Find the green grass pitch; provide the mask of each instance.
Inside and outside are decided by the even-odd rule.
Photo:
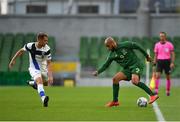
[[[74,120],[81,121],[79,120],[86,121],[110,121],[114,120],[131,121],[133,120],[138,121],[157,121],[156,116],[154,111],[152,105],[148,105],[148,107],[144,108],[137,107],[136,101],[139,97],[143,96],[147,98],[147,95],[140,89],[136,87],[124,87],[120,88],[120,97],[119,97],[121,104],[119,107],[115,107],[109,108],[104,107],[105,103],[109,102],[112,98],[112,89],[109,87],[76,87],[72,88],[56,87],[45,87],[46,94],[50,97],[49,106],[48,108],[43,108],[40,99],[36,91],[30,87],[0,87],[0,121],[10,120],[8,121],[16,120],[20,120],[24,121],[29,120],[39,120],[43,121],[54,120],[63,121],[70,120],[68,121]],[[174,87],[172,90],[172,95],[169,97],[165,96],[165,89],[161,87],[160,93],[160,97],[158,101],[158,104],[165,119],[166,120],[176,121],[180,121],[180,88]]]

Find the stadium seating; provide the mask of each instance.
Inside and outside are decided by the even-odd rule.
[[[10,33],[8,33],[7,35],[6,33],[4,40],[1,52],[0,61],[0,68],[1,66],[0,71],[6,71],[4,72],[8,71],[8,65],[10,61],[10,58],[13,45],[14,37],[14,35]]]
[[[104,45],[104,40],[106,39],[105,35],[104,37],[101,37],[100,40],[99,47],[98,45],[99,51],[99,58],[106,58],[108,53],[108,51],[106,47]]]
[[[99,42],[99,38],[95,37],[91,37],[90,40],[90,44],[89,48],[90,46],[89,53],[89,57],[91,64],[90,65],[94,66],[95,68],[97,64],[97,60],[99,56],[99,50],[98,52],[99,47],[98,49]]]
[[[12,58],[19,49],[23,47],[24,35],[25,34],[19,33],[17,35],[16,33],[14,40],[14,44],[12,48],[11,58],[12,60]],[[16,63],[11,70],[12,71],[16,71],[16,72],[20,71],[20,66],[22,62],[20,61],[22,61],[21,58],[23,57],[18,58],[16,59]]]
[[[178,50],[178,48],[180,44],[180,36],[175,36],[172,41],[172,43],[173,43],[175,48],[175,52],[179,51]]]
[[[81,37],[80,40],[80,45],[79,56],[81,63],[82,67],[83,66],[87,65],[88,58],[89,58],[88,54],[89,46],[89,38],[87,37]]]
[[[119,41],[123,42],[124,41],[131,41],[129,37],[122,37]]]
[[[3,41],[4,35],[2,34],[0,34],[0,57],[1,55],[1,50],[3,46]]]
[[[51,49],[51,54],[53,58],[55,55],[56,46],[55,39],[53,36],[49,36],[48,41],[48,45],[49,45]]]
[[[35,42],[36,40],[36,34],[31,32],[29,34],[28,32],[25,36],[24,44],[31,42]]]
[[[117,36],[112,36],[112,37],[117,43],[119,41],[119,37]]]

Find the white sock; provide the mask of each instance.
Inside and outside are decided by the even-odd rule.
[[[29,85],[34,85],[35,81],[29,81]]]
[[[44,87],[43,89],[43,84],[38,84],[37,90],[41,98],[42,102],[44,102],[45,96]]]

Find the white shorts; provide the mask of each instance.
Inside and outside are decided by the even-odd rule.
[[[29,68],[29,72],[31,76],[34,80],[34,82],[37,78],[41,77],[43,80],[43,81],[47,82],[48,80],[48,73],[47,72],[43,72],[39,70],[37,70],[33,68]]]

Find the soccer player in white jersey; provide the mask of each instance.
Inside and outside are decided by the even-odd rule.
[[[47,45],[48,41],[48,35],[45,33],[41,32],[37,34],[37,41],[35,42],[28,43],[24,45],[25,46],[16,52],[16,53],[9,64],[9,68],[13,68],[12,67],[15,63],[16,58],[20,56],[26,51],[29,53],[29,72],[31,76],[35,82],[33,82],[33,87],[36,88],[40,96],[44,107],[47,107],[48,105],[49,97],[45,95],[45,92],[43,86],[43,82],[45,81],[51,84],[53,83],[53,79],[51,67],[51,58],[50,47]],[[32,86],[32,81],[31,84]]]

